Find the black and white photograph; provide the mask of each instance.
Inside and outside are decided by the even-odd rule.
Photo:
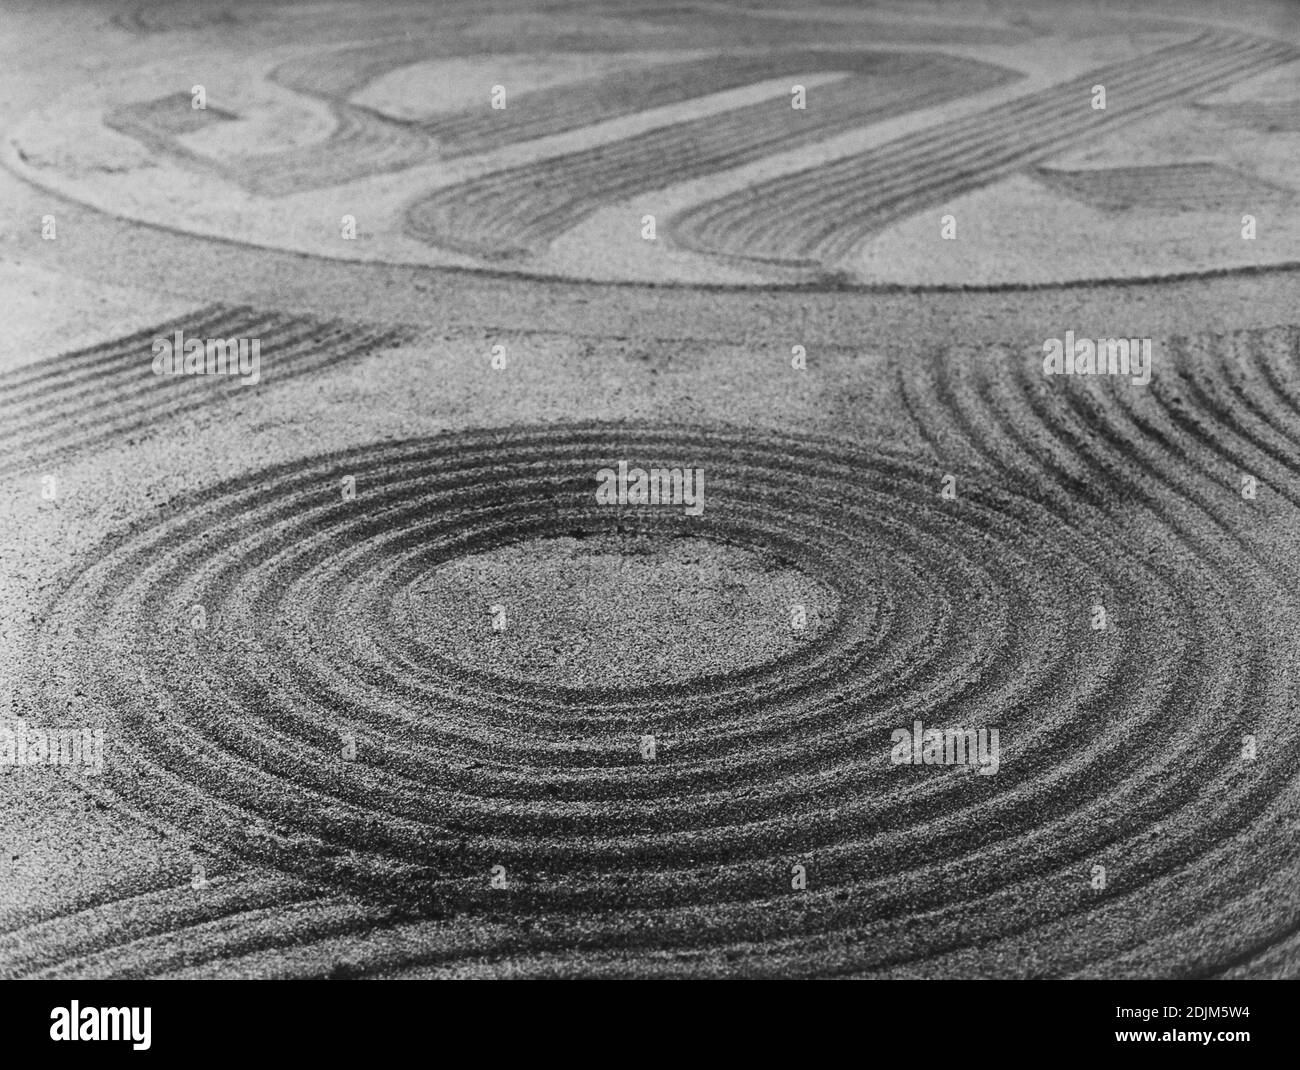
[[[1292,0],[371,0],[0,0],[0,979],[89,983],[255,980],[869,980],[905,999],[913,982],[1178,982],[1215,982],[1184,998],[1118,999],[1084,1023],[1101,1049],[1252,1046],[1249,983],[1300,979],[1300,4]],[[59,995],[22,1027],[56,1047],[150,1049],[150,1015],[98,988],[36,988]],[[221,998],[261,1003],[267,989],[234,985]],[[1060,1015],[1085,984],[1047,990]]]

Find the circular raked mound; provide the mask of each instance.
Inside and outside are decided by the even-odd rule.
[[[1192,512],[1133,535],[1119,532],[1085,495],[1073,505],[1033,479],[945,477],[930,464],[837,441],[717,427],[578,423],[453,434],[302,459],[205,492],[110,544],[52,605],[38,642],[42,662],[68,668],[39,694],[45,715],[74,700],[109,711],[106,796],[204,844],[438,924],[458,922],[458,938],[409,949],[409,969],[506,953],[494,926],[511,917],[508,957],[530,970],[609,968],[609,955],[725,956],[729,970],[826,973],[890,968],[1036,929],[1056,945],[1060,927],[1096,910],[1090,945],[1109,926],[1148,925],[1150,936],[1174,934],[1233,878],[1221,859],[1289,790],[1284,744],[1242,771],[1242,725],[1266,731],[1286,701],[1269,672],[1258,607],[1273,575],[1208,543]],[[646,679],[568,670],[546,627],[529,634],[526,597],[495,630],[492,606],[464,604],[482,659],[430,626],[431,579],[485,560],[519,571],[523,591],[566,540],[661,555],[679,612],[710,613],[729,574],[754,588],[740,657],[668,658]],[[703,509],[597,503],[598,472],[618,464],[703,470]],[[669,627],[653,612],[664,648],[737,643],[728,628]],[[601,566],[599,583],[636,613],[656,605],[638,568],[619,581]],[[1202,591],[1254,583],[1253,599],[1184,598],[1190,572]],[[969,731],[970,753],[935,750],[929,729]],[[582,558],[563,554],[568,584],[582,588]],[[504,661],[487,655],[491,645],[532,644]],[[1110,607],[1112,626],[1094,630],[1094,605]],[[1093,886],[1096,865],[1110,870],[1105,896]],[[789,602],[799,597],[806,616],[799,631]],[[350,956],[367,969],[367,939]],[[392,967],[391,945],[372,968]]]

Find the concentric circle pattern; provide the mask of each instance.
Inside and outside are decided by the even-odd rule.
[[[1274,669],[1295,638],[1266,634],[1261,607],[1288,603],[1287,584],[1247,539],[1216,535],[1207,504],[1163,514],[1138,486],[1124,518],[1035,475],[1063,468],[1064,447],[1016,438],[1006,407],[1035,408],[1034,383],[1011,379],[1003,396],[912,396],[919,426],[975,435],[999,474],[958,467],[953,498],[933,462],[836,441],[720,427],[586,423],[461,433],[314,457],[217,487],[110,545],[50,608],[37,657],[74,671],[40,693],[48,714],[76,701],[112,710],[113,754],[102,784],[105,795],[163,827],[402,916],[356,934],[347,956],[355,972],[582,972],[739,970],[752,973],[923,972],[987,946],[1056,938],[1077,970],[1241,909],[1234,889],[1254,864],[1239,847],[1269,833],[1294,797],[1293,685]],[[765,663],[646,688],[578,686],[554,673],[514,679],[446,658],[410,624],[405,593],[438,566],[529,540],[594,536],[665,542],[686,537],[748,550],[835,592],[834,607],[791,651]],[[645,467],[700,467],[706,475],[705,510],[597,504],[597,472],[622,460]],[[891,732],[924,727],[999,730],[998,768],[892,764]],[[1270,422],[1281,395],[1265,390],[1249,400],[1260,422],[1239,449],[1267,449],[1294,474],[1295,440]],[[1236,916],[1242,957],[1281,939],[1277,918]],[[1126,440],[1151,442],[1151,478],[1165,480],[1162,438],[1126,427]],[[1092,470],[1123,479],[1113,445],[1099,445]],[[1248,767],[1239,757],[1244,732],[1270,741]],[[1112,889],[1101,903],[1088,877],[1096,864],[1108,868]],[[1231,966],[1174,952],[1183,973]],[[1087,957],[1071,949],[1073,928],[1088,916]],[[1051,417],[1052,442],[1069,436],[1069,412]],[[1112,627],[1090,628],[1092,606],[1108,606]],[[192,628],[193,606],[204,606],[208,627]],[[1146,420],[1111,407],[1106,420]],[[1176,397],[1159,398],[1176,422]]]

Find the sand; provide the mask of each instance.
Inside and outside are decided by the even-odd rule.
[[[1300,404],[1296,274],[1262,238],[1242,263],[1151,252],[1141,271],[1078,284],[1030,259],[1011,277],[942,267],[873,279],[751,267],[666,270],[653,280],[587,261],[580,242],[555,270],[464,259],[463,269],[299,245],[304,205],[340,196],[335,188],[290,197],[228,189],[208,216],[166,218],[156,197],[222,182],[136,146],[155,185],[17,159],[14,139],[69,75],[59,24],[105,27],[99,64],[127,81],[166,45],[211,53],[244,31],[124,7],[14,16],[52,55],[0,54],[7,169],[0,171],[0,288],[11,327],[0,387],[0,681],[10,728],[93,727],[106,733],[103,770],[33,766],[0,770],[0,975],[64,977],[643,976],[1295,976],[1300,969],[1296,757]],[[260,382],[152,376],[151,340],[179,326],[195,336],[262,338]],[[1148,387],[1117,377],[1044,377],[1042,342],[1065,333],[1150,337],[1156,364]],[[704,469],[704,510],[597,504],[598,471],[618,463]],[[895,733],[915,724],[1000,732],[1000,770],[892,763]],[[669,31],[606,15],[590,45],[660,50]],[[352,5],[309,29],[332,47],[390,33]],[[1021,79],[930,118],[958,119],[1040,85],[1027,57]],[[1072,227],[1105,213],[1055,196],[1019,202],[1028,228],[1068,203]],[[293,17],[256,4],[257,34],[284,59]],[[211,225],[243,199],[273,231],[256,237]],[[509,33],[510,15],[471,15],[477,55]],[[424,189],[401,170],[372,179],[400,206]],[[957,248],[999,248],[963,215]],[[1098,160],[1053,159],[1052,166],[1132,165],[1112,144]],[[555,37],[572,40],[581,19],[556,19]],[[1151,159],[1180,159],[1182,132]],[[62,112],[44,138],[68,146]],[[39,237],[47,211],[59,219],[55,242]]]

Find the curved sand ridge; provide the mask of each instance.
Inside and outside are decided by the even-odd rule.
[[[962,119],[946,123],[817,168],[775,178],[750,189],[687,209],[671,221],[671,236],[687,248],[703,253],[798,264],[814,261],[830,266],[844,259],[890,223],[1007,176],[1049,156],[1072,143],[1225,86],[1300,56],[1289,44],[1207,30],[1188,41],[1152,53],[1138,66],[1127,60]],[[1094,83],[1105,84],[1112,103],[1109,111],[1092,111],[1087,104]]]
[[[404,213],[407,232],[424,241],[487,258],[518,256],[537,251],[606,205],[628,200],[636,195],[753,162],[886,117],[905,114],[1016,80],[1016,75],[1002,68],[941,55],[831,52],[791,52],[764,57],[768,77],[835,71],[848,72],[846,79],[818,90],[818,106],[808,113],[792,109],[784,97],[657,129],[640,135],[477,178],[416,198]]]
[[[1255,101],[1200,105],[1203,109],[1228,122],[1269,133],[1300,133],[1300,100],[1284,100],[1280,101]]]
[[[111,711],[105,797],[206,845],[420,917],[362,925],[340,948],[353,972],[808,973],[957,971],[974,948],[1035,956],[1043,970],[1088,972],[1141,950],[1141,968],[1196,974],[1241,965],[1286,938],[1294,844],[1278,843],[1280,814],[1295,807],[1296,734],[1288,716],[1297,619],[1291,576],[1249,532],[1232,485],[1215,484],[1216,466],[1248,465],[1275,488],[1297,469],[1294,330],[1243,334],[1145,394],[1094,387],[1053,403],[1039,378],[1007,371],[985,388],[913,368],[901,384],[918,426],[958,478],[958,499],[940,498],[936,465],[827,440],[730,429],[588,423],[461,433],[303,460],[209,491],[110,544],[52,605],[38,640],[37,663],[69,665],[72,674],[37,695],[45,717],[76,701]],[[403,595],[436,565],[527,540],[584,533],[670,540],[683,534],[772,555],[834,589],[838,608],[794,653],[742,671],[645,689],[574,687],[562,679],[512,680],[443,659],[408,624]],[[618,460],[703,467],[709,480],[705,513],[595,505],[595,471]],[[918,719],[930,727],[1000,728],[1000,772],[890,765],[891,732]],[[193,970],[236,973],[274,951],[277,935],[260,929],[253,943]],[[1254,763],[1238,756],[1244,732],[1264,740]],[[1096,601],[1114,615],[1107,632],[1087,626]],[[1093,864],[1111,871],[1104,897],[1088,885]],[[208,631],[189,629],[192,605],[207,607]],[[790,888],[792,865],[807,866],[808,890]],[[653,762],[637,749],[647,732],[659,741]],[[342,501],[341,476],[356,477],[357,499]],[[506,866],[508,887],[490,888],[492,866]],[[1275,905],[1246,909],[1243,886]],[[1171,486],[1185,506],[1159,508]]]
[[[322,896],[300,880],[276,874],[253,874],[249,876],[215,877],[197,889],[190,883],[160,886],[87,904],[66,913],[34,918],[0,936],[0,959],[4,964],[3,975],[54,978],[105,976],[155,978],[226,960],[274,942],[283,954],[300,941],[310,943],[361,928],[367,916],[380,914],[341,896]]]
[[[1083,169],[1037,168],[1034,178],[1046,186],[1094,206],[1113,211],[1121,211],[1134,208],[1168,212],[1187,211],[1230,211],[1244,201],[1252,205],[1267,205],[1285,208],[1298,197],[1296,192],[1214,163],[1198,163]]]
[[[153,327],[10,373],[0,384],[0,452],[0,472],[32,468],[57,457],[101,446],[154,426],[160,419],[226,403],[243,388],[237,377],[213,376],[196,383],[195,377],[152,374],[154,340],[173,341],[178,330],[191,339],[259,339],[259,380],[284,383],[409,339],[411,332],[395,327],[378,327],[214,304]]]
[[[997,217],[998,196],[1015,197],[1022,173],[1103,133],[1156,116],[1295,60],[1300,53],[1289,43],[1181,22],[1187,41],[1101,66],[1014,98],[1000,91],[1008,42],[1026,38],[1025,26],[996,19],[981,27],[891,13],[725,11],[711,6],[662,12],[615,10],[588,25],[554,11],[515,26],[471,9],[411,15],[425,34],[352,9],[336,13],[293,50],[290,11],[240,7],[238,20],[256,19],[261,44],[240,58],[248,91],[215,91],[205,118],[194,112],[182,87],[157,95],[157,73],[109,89],[103,114],[88,116],[76,91],[19,125],[8,162],[20,174],[108,212],[191,231],[322,256],[612,282],[947,286],[965,272],[993,286],[1045,280],[1032,263],[985,278],[951,247],[933,269],[900,253],[932,210]],[[1286,230],[1263,223],[1268,239],[1243,251],[1239,242],[1172,242],[1150,275],[1251,271],[1287,260]],[[593,60],[586,72],[541,88],[512,80],[521,38],[535,54],[547,49]],[[436,84],[418,92],[406,78],[413,65],[464,62],[457,77],[481,84],[474,106],[441,110]],[[988,92],[1005,99],[974,114],[931,122],[925,111]],[[1059,212],[1081,241],[1089,231],[1088,208],[1047,197],[1032,213]],[[798,112],[781,93],[761,102],[757,94],[798,77],[814,86],[809,107]],[[381,82],[392,75],[428,107],[394,109]],[[362,205],[362,242],[345,243],[335,222]],[[1238,201],[1201,190],[1195,204],[1234,218]],[[1272,206],[1287,192],[1243,180],[1242,195]],[[507,110],[489,110],[486,90],[499,79],[512,90]],[[1108,86],[1110,111],[1094,113],[1087,101],[1098,81]],[[658,214],[659,242],[643,242],[638,227],[644,213]],[[1114,20],[1084,21],[1068,33],[1115,32]],[[49,137],[65,121],[79,132],[73,148]],[[1105,263],[1088,266],[1085,277],[1128,278]],[[1222,114],[1231,120],[1240,108],[1276,108],[1267,102],[1237,102]],[[190,29],[194,12],[177,19],[176,34]],[[884,142],[868,136],[882,122],[890,125]],[[983,190],[995,208],[969,206]],[[280,138],[296,117],[301,138]],[[1268,119],[1267,131],[1281,134],[1287,124]],[[990,224],[996,235],[1018,222]]]

